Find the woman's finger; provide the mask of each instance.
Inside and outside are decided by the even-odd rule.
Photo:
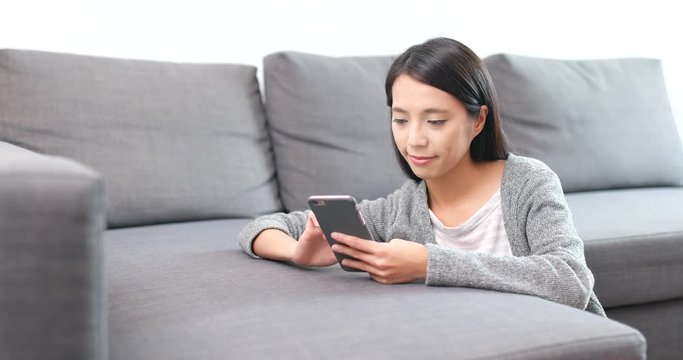
[[[335,252],[350,256],[366,263],[370,263],[373,258],[371,254],[365,253],[356,249],[340,244],[336,244],[332,246],[332,250]]]
[[[378,250],[378,246],[381,246],[381,244],[376,242],[360,238],[350,235],[339,233],[334,231],[331,235],[333,239],[348,246],[362,251],[367,253],[374,254]]]
[[[372,274],[373,273],[377,272],[377,270],[369,264],[365,262],[357,260],[351,259],[345,259],[342,261],[342,265],[353,268],[361,270]]]

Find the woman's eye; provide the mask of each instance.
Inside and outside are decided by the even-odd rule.
[[[405,119],[393,119],[392,121],[395,123],[400,124],[404,124],[408,121]]]
[[[427,122],[432,125],[439,126],[444,124],[446,120],[428,120]]]

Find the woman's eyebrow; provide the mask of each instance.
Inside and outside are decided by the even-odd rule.
[[[422,114],[430,114],[434,113],[439,114],[444,114],[449,113],[449,111],[444,109],[433,108],[430,108],[423,110]]]
[[[434,108],[427,108],[422,111],[422,114],[431,114],[435,113],[440,114],[444,114],[449,113],[449,111],[444,109]],[[392,107],[392,111],[406,114],[409,112],[399,107]]]

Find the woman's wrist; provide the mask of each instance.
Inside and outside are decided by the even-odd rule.
[[[297,241],[282,231],[277,229],[267,229],[258,234],[252,245],[252,248],[255,254],[261,257],[273,260],[292,262],[293,256]]]

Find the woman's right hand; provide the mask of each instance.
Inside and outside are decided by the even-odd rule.
[[[297,241],[291,261],[298,265],[313,267],[320,267],[333,265],[338,262],[325,237],[312,211],[310,212],[307,221],[306,227],[304,231]]]

